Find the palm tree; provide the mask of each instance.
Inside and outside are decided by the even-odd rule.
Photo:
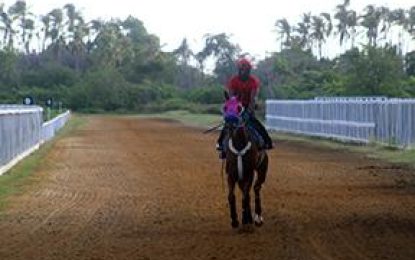
[[[342,46],[344,41],[348,39],[350,36],[350,34],[348,30],[348,18],[349,12],[347,8],[350,4],[350,0],[344,0],[344,3],[336,6],[336,10],[337,10],[334,16],[334,18],[338,20],[337,27],[337,32],[340,36],[340,46]]]
[[[372,5],[368,5],[365,9],[366,13],[365,14],[361,16],[362,20],[361,25],[362,26],[367,30],[366,34],[368,38],[369,44],[369,46],[373,46],[376,47],[377,43],[378,35],[378,31],[382,16],[381,10]]]
[[[324,18],[324,25],[325,29],[326,37],[330,37],[331,34],[333,30],[333,25],[331,17],[332,16],[328,13],[320,13],[321,17]]]
[[[358,18],[356,11],[352,10],[349,10],[347,14],[347,25],[350,29],[350,35],[352,43],[351,42],[351,47],[354,48],[355,46],[355,42],[357,34]]]
[[[87,52],[87,47],[85,43],[84,42],[84,38],[89,35],[89,29],[88,25],[84,22],[84,20],[79,13],[76,13],[74,18],[73,37],[70,48],[75,58],[75,70],[79,71],[81,63],[80,65],[82,55]]]
[[[307,27],[303,22],[299,22],[296,27],[293,28],[294,32],[298,33],[300,40],[300,44],[301,48],[308,48],[309,43],[311,40],[309,36],[310,33],[308,28]]]
[[[413,39],[415,39],[415,6],[413,6],[407,11],[408,15],[407,22],[407,30],[409,34],[410,34]]]
[[[179,85],[185,88],[189,88],[193,85],[192,82],[192,77],[193,79],[191,72],[192,72],[188,65],[190,60],[193,55],[194,57],[192,50],[190,49],[186,39],[185,37],[179,47],[172,52],[174,56],[178,59],[181,65],[179,69],[178,77],[177,78],[179,82]]]
[[[174,50],[173,51],[173,55],[176,56],[181,63],[182,65],[187,66],[191,57],[194,56],[192,50],[190,49],[186,39],[185,37],[182,41],[182,42],[178,48]]]
[[[275,26],[279,29],[278,32],[280,35],[279,39],[281,42],[281,49],[283,49],[283,45],[287,47],[290,46],[291,35],[292,29],[288,21],[284,18],[276,21]]]
[[[94,42],[92,39],[97,37],[97,36],[101,31],[103,27],[104,23],[102,20],[99,20],[95,19],[93,20],[92,20],[86,24],[88,32],[87,34],[88,38],[87,43],[87,52],[89,53],[91,52],[93,47],[94,47]]]
[[[25,42],[26,32],[24,27],[24,23],[26,12],[26,3],[25,1],[17,0],[13,5],[9,7],[8,12],[9,16],[11,17],[12,21],[20,19],[20,26],[22,29],[22,42]]]
[[[392,10],[389,15],[389,22],[391,23],[391,27],[399,27],[398,30],[399,30],[398,43],[398,49],[400,53],[402,53],[403,35],[407,20],[405,14],[405,10],[401,8],[393,10]]]
[[[317,41],[319,54],[320,60],[322,57],[322,45],[325,41],[326,33],[325,25],[323,20],[321,17],[317,16],[313,16],[312,19],[312,32],[310,35],[311,38]]]
[[[380,15],[380,33],[383,33],[382,39],[386,41],[386,43],[388,38],[390,27],[391,29],[392,22],[390,18],[391,14],[391,12],[389,8],[385,7],[382,6],[382,7],[377,8],[377,10]]]
[[[52,40],[52,44],[57,42],[60,37],[62,33],[63,17],[63,13],[61,9],[57,8],[49,12],[50,20],[52,23],[52,27],[50,31],[50,36]]]
[[[13,6],[9,7],[9,8],[6,13],[3,10],[2,16],[2,20],[5,26],[4,41],[7,42],[7,46],[10,50],[14,48],[14,41],[15,35],[17,32],[14,28],[14,22],[19,19],[20,15],[22,9],[25,8],[21,1],[17,1]]]
[[[310,38],[311,20],[311,14],[309,13],[304,13],[302,19],[293,30],[299,35],[300,39],[300,43],[299,43],[302,49],[303,48],[310,49],[312,44],[312,39]]]
[[[33,37],[33,33],[35,29],[35,24],[34,20],[26,18],[24,21],[23,27],[27,34],[27,38],[25,42],[24,40],[24,47],[27,55],[30,51],[30,43]]]
[[[194,56],[196,60],[198,63],[199,68],[203,75],[204,71],[204,63],[207,57],[206,53],[203,50],[199,52]]]
[[[66,10],[66,15],[68,19],[67,23],[66,23],[68,27],[67,29],[70,34],[67,39],[72,38],[73,41],[75,28],[75,23],[78,16],[78,14],[74,5],[72,4],[67,4],[62,8]]]
[[[42,49],[42,51],[45,51],[46,46],[46,42],[49,37],[51,36],[50,25],[51,22],[50,15],[46,15],[41,17],[41,21],[43,24],[41,31],[43,31]]]
[[[28,43],[27,41],[28,31],[29,33],[29,38],[31,39],[33,35],[32,35],[34,28],[34,20],[31,19],[32,13],[28,11],[27,4],[26,6],[26,1],[22,0],[19,0],[9,8],[9,14],[12,18],[12,20],[19,20],[20,22],[19,27],[20,25],[21,31],[21,40],[20,44],[22,44],[26,50],[26,54],[30,51],[28,50],[30,43],[30,39]]]
[[[3,24],[3,26],[0,26],[0,31],[3,31],[3,34],[7,33],[6,32],[6,27],[4,21],[3,16],[6,15],[4,11],[4,3],[1,3],[0,6],[0,19],[2,20],[0,20]],[[0,41],[1,44],[2,42],[2,45],[5,45],[5,41]],[[7,39],[7,36],[6,37]],[[4,37],[3,38],[4,40]]]

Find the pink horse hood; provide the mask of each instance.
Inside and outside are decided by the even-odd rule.
[[[242,107],[240,102],[236,97],[232,97],[224,103],[224,115],[227,116],[238,116],[240,113],[242,109]]]

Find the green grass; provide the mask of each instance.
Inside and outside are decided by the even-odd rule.
[[[57,135],[54,139],[46,143],[38,150],[33,153],[20,162],[6,173],[0,177],[0,212],[7,206],[7,200],[11,195],[20,193],[27,187],[37,181],[32,177],[48,153],[52,148],[57,139],[68,134],[79,127],[85,122],[84,118],[76,116],[72,116],[71,120],[67,124]]]
[[[177,111],[170,111],[162,113],[154,114],[150,114],[140,115],[140,117],[157,118],[169,119],[178,121],[186,125],[191,126],[205,128],[209,127],[214,126],[222,122],[222,118],[220,115],[204,114],[195,114],[187,111],[179,110]]]

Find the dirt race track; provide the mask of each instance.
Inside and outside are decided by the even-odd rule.
[[[277,148],[270,153],[271,164],[267,181],[262,193],[265,225],[250,234],[231,230],[225,195],[221,188],[220,163],[214,150],[215,135],[203,135],[199,129],[185,127],[178,123],[156,120],[109,117],[90,117],[87,124],[57,142],[35,175],[36,181],[21,194],[12,197],[8,207],[0,216],[0,259],[177,259],[411,259],[415,259],[415,179],[413,170],[369,160],[353,154],[280,141]],[[240,196],[237,205],[240,210]]]

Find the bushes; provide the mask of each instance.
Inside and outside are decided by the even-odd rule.
[[[190,101],[195,103],[208,104],[215,104],[222,103],[224,99],[224,93],[223,95],[224,88],[220,86],[210,86],[208,87],[198,88],[190,90],[187,92],[183,93],[183,98]]]
[[[24,86],[40,86],[44,88],[48,88],[59,85],[67,86],[71,86],[75,84],[78,80],[79,76],[75,71],[67,67],[58,64],[52,63],[48,63],[43,66],[35,69],[28,69],[21,72],[21,80],[20,84]]]

